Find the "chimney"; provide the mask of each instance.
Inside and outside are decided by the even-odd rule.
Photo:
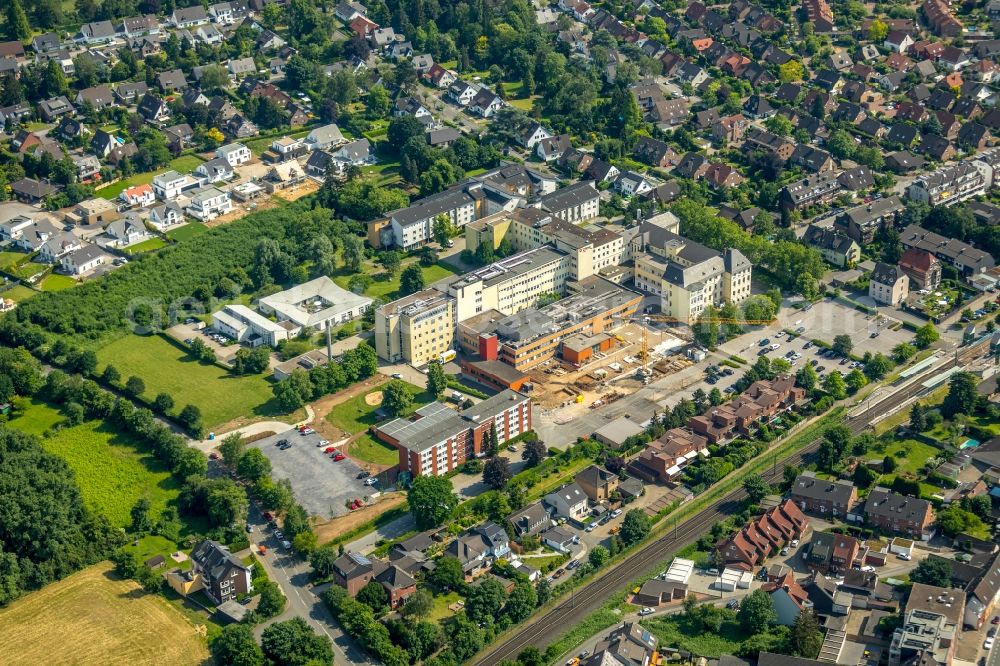
[[[331,323],[329,320],[326,325],[326,338],[327,354],[328,362],[332,362],[332,346],[331,327]]]

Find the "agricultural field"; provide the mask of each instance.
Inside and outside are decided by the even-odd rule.
[[[381,391],[377,390],[364,394],[358,395],[333,407],[326,418],[334,426],[346,432],[354,434],[364,431],[369,427],[386,419],[379,416],[378,407],[381,401]],[[407,384],[413,397],[412,411],[435,400],[426,390],[411,384]],[[399,461],[397,456],[394,461]]]
[[[223,368],[213,364],[205,364],[192,359],[183,349],[159,336],[127,335],[97,350],[100,371],[108,364],[113,364],[125,379],[134,374],[143,379],[146,387],[144,397],[151,400],[160,392],[169,393],[174,399],[178,409],[189,403],[198,406],[201,410],[205,427],[209,430],[243,416],[275,416],[282,413],[273,397],[270,381],[261,375],[235,377]]]
[[[106,516],[114,525],[124,527],[130,523],[130,510],[137,500],[144,497],[151,503],[151,516],[157,517],[166,506],[178,497],[180,485],[154,456],[141,450],[135,441],[124,435],[111,430],[98,421],[88,421],[80,425],[64,428],[49,436],[42,436],[42,445],[48,451],[63,458],[74,472],[84,500],[89,508]],[[34,400],[26,411],[10,421],[10,426],[39,436],[63,419],[56,409]]]
[[[191,221],[186,224],[170,231],[166,232],[167,237],[175,241],[184,241],[198,236],[208,231],[208,227],[202,223],[197,221]]]
[[[0,611],[0,642],[3,646],[3,662],[9,666],[33,666],[37,664],[95,664],[131,666],[138,664],[184,666],[208,663],[209,655],[203,632],[160,595],[144,593],[135,581],[117,579],[109,563],[100,563],[26,596]]]

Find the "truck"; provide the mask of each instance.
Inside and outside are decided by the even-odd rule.
[[[455,359],[457,355],[456,351],[452,349],[449,349],[439,355],[439,361],[442,363],[446,363],[451,361]]]

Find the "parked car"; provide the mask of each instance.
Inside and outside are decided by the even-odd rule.
[[[402,379],[402,374],[397,372],[398,373],[394,373],[391,375],[393,379]]]
[[[511,444],[506,447],[509,452],[513,452],[512,453],[517,451],[517,447],[515,445]]]
[[[610,514],[612,519],[616,518],[622,514],[622,509],[618,508],[620,509],[616,509]]]
[[[645,616],[653,614],[655,612],[653,608],[649,607],[643,607],[639,612],[639,616]]]
[[[265,556],[267,552],[266,546],[262,544],[258,544],[258,552],[261,556]]]
[[[364,485],[367,486],[372,486],[376,485],[378,482],[378,478],[373,476],[366,479],[365,478]]]
[[[254,530],[253,525],[252,525],[248,523],[246,526],[246,529],[247,533],[253,533]]]
[[[290,550],[292,546],[291,542],[284,540],[281,545],[286,550]]]
[[[813,346],[813,342],[812,341],[808,341],[803,345],[803,349],[809,349]]]
[[[284,536],[282,531],[280,530],[274,530],[274,535],[277,539],[281,540]]]
[[[772,343],[770,346],[771,351],[775,351],[780,348],[780,344],[778,343]]]
[[[913,557],[909,554],[905,553],[898,554],[898,556],[899,560],[907,561],[911,561]]]
[[[991,650],[993,646],[994,640],[992,637],[985,639],[984,645],[984,649],[987,650]]]
[[[314,429],[310,427],[305,427],[300,431],[301,435],[307,435],[315,433]]]
[[[566,567],[567,570],[573,570],[580,566],[580,564],[579,560],[572,560]]]
[[[333,455],[332,459],[336,462],[338,462],[344,460],[346,456],[342,453],[338,452]]]
[[[804,326],[799,326],[795,331],[796,333],[801,335],[803,333],[807,330],[806,329]]]
[[[592,522],[585,527],[585,532],[588,533],[592,532],[595,528],[596,528],[597,524]]]
[[[760,340],[758,344],[760,347],[764,347],[770,345],[770,340],[767,338],[763,338],[765,339]]]
[[[287,439],[281,439],[277,441],[276,446],[281,447],[289,443]]]
[[[725,606],[729,609],[734,609],[738,608],[739,604],[739,600],[735,599],[731,599]]]

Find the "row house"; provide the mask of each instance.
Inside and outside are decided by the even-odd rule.
[[[659,439],[649,442],[644,450],[629,462],[628,469],[630,473],[649,482],[673,483],[689,464],[700,455],[708,456],[708,439],[686,428],[674,428],[665,432]]]
[[[809,520],[791,500],[785,500],[781,504],[766,511],[736,533],[720,541],[715,547],[727,566],[749,572],[796,539],[801,539],[809,530]]]
[[[755,382],[731,403],[713,408],[706,414],[694,417],[689,421],[688,426],[694,432],[707,438],[710,443],[718,443],[732,438],[738,435],[750,435],[762,424],[770,422],[779,413],[791,410],[805,398],[805,391],[795,385],[794,377],[790,375],[782,375],[770,381],[762,380]]]
[[[924,0],[921,7],[924,17],[934,33],[940,37],[956,37],[964,33],[964,25],[951,13],[950,3],[945,0]]]
[[[877,232],[881,229],[894,227],[899,216],[905,208],[899,196],[894,195],[874,200],[869,203],[849,208],[838,215],[834,222],[834,228],[861,244],[869,244],[874,242]]]
[[[805,558],[807,566],[817,570],[836,574],[850,571],[861,550],[860,542],[855,538],[847,535],[825,532],[815,532],[811,539],[808,552]]]
[[[868,524],[884,531],[905,534],[913,538],[927,541],[933,536],[935,515],[931,504],[925,500],[901,495],[881,487],[876,487],[871,491],[865,504],[864,515]]]
[[[808,471],[799,475],[795,480],[790,491],[790,497],[803,512],[818,514],[824,516],[845,517],[858,499],[857,489],[849,482],[841,480],[831,481],[817,478],[814,472]]]
[[[416,581],[405,571],[394,564],[389,564],[377,559],[371,559],[356,552],[348,552],[336,560],[333,567],[333,583],[345,589],[351,597],[355,597],[363,588],[372,583],[380,585],[388,592],[391,608],[398,609],[416,590]]]

